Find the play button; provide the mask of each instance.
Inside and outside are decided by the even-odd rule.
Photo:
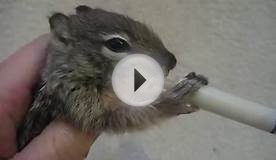
[[[146,80],[134,67],[134,93],[143,83],[144,85],[144,83]]]
[[[112,86],[115,93],[120,100],[129,105],[134,106],[144,106],[149,104],[155,101],[159,96],[163,89],[164,81],[164,75],[162,69],[158,63],[152,58],[146,55],[140,54],[134,54],[126,57],[119,62],[116,66],[112,74]]]

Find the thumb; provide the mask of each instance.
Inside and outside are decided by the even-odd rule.
[[[97,138],[97,134],[93,133],[84,133],[64,122],[59,120],[50,123],[39,136],[32,140],[30,144],[24,148],[21,152],[17,153],[11,160],[38,160],[36,159],[45,160],[76,160],[85,159],[90,148],[90,147]]]

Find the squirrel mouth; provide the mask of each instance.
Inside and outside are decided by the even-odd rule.
[[[167,77],[168,75],[170,70],[165,66],[160,67],[162,68],[164,76]]]

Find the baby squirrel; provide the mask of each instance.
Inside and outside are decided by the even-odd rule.
[[[78,6],[75,14],[67,16],[61,13],[55,13],[49,19],[50,28],[52,33],[52,37],[49,43],[47,50],[48,55],[46,65],[41,74],[41,78],[34,93],[34,99],[21,125],[18,129],[18,149],[20,150],[36,136],[53,120],[58,118],[66,121],[77,127],[83,131],[91,130],[99,132],[106,131],[111,131],[117,133],[144,129],[165,119],[181,114],[191,113],[198,109],[193,106],[187,106],[186,97],[203,85],[207,85],[207,80],[204,76],[191,73],[186,76],[184,81],[180,82],[170,89],[162,93],[159,98],[152,105],[141,107],[135,107],[129,106],[123,103],[117,98],[112,89],[110,78],[113,70],[117,62],[121,59],[130,54],[141,53],[151,56],[164,68],[164,72],[167,73],[176,66],[176,59],[174,55],[167,50],[156,34],[145,25],[126,16],[100,9],[94,9],[87,6]]]

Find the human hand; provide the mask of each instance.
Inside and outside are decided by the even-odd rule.
[[[85,158],[91,145],[96,139],[97,135],[93,133],[83,133],[62,121],[58,120],[50,123],[39,136],[33,139],[22,151],[17,153],[16,144],[16,134],[17,126],[19,125],[31,102],[32,96],[32,89],[36,83],[39,77],[39,73],[45,62],[46,56],[47,56],[45,52],[50,35],[43,35],[22,48],[2,62],[0,64],[0,141],[0,158],[8,158],[12,157],[13,160],[24,160],[22,159],[35,160],[39,159],[42,160],[46,159],[57,160],[64,159],[68,160],[83,159]]]

